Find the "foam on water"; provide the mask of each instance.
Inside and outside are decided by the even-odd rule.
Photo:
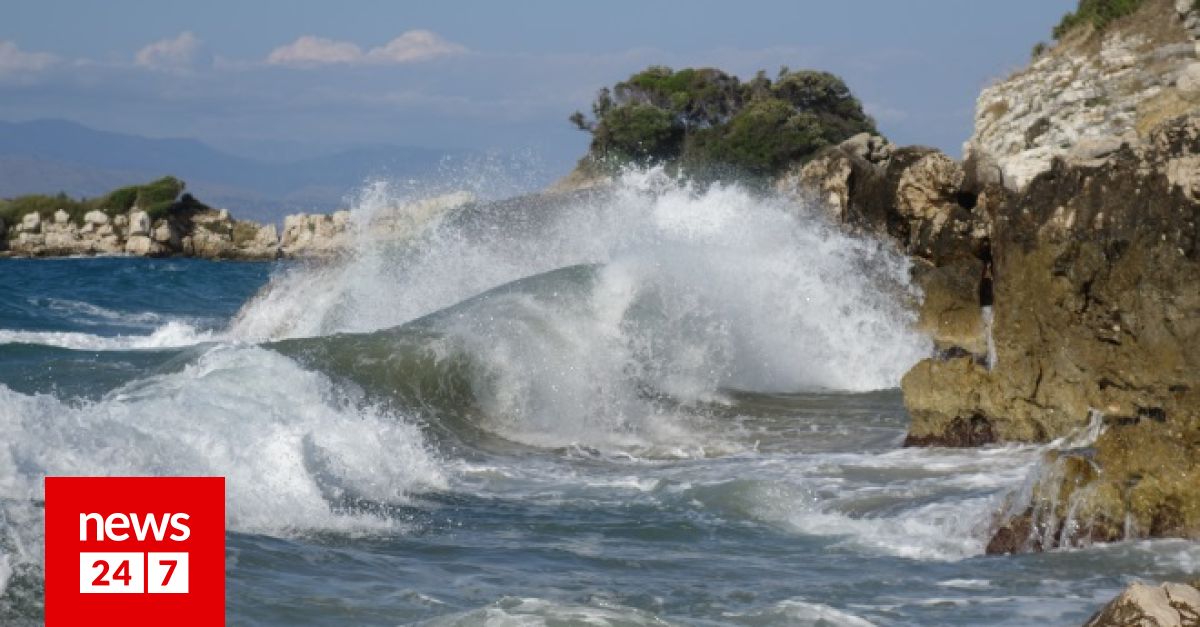
[[[914,330],[911,303],[918,295],[908,281],[908,261],[878,242],[849,236],[799,207],[734,186],[697,190],[653,170],[628,173],[614,189],[599,195],[559,198],[555,207],[513,204],[502,209],[465,208],[430,223],[420,236],[404,245],[359,240],[355,255],[329,266],[296,268],[275,278],[265,291],[241,311],[229,331],[230,337],[249,340],[371,331],[398,325],[455,305],[495,287],[577,265],[599,267],[587,292],[560,292],[555,286],[507,292],[460,311],[439,327],[473,358],[477,395],[495,431],[535,445],[664,445],[695,431],[680,414],[646,401],[647,395],[665,395],[684,403],[720,401],[719,390],[787,391],[825,389],[860,391],[894,387],[908,367],[929,352],[928,340]],[[361,210],[369,215],[392,201],[379,191],[366,196]]]
[[[464,627],[481,625],[491,627],[525,627],[557,625],[592,625],[600,627],[668,626],[672,624],[652,615],[635,609],[601,601],[588,605],[560,603],[538,598],[524,598],[508,597],[482,608],[441,617],[420,623],[424,627]]]
[[[210,331],[201,331],[186,323],[178,321],[170,321],[160,326],[147,335],[127,335],[105,336],[79,332],[57,331],[35,331],[0,329],[0,344],[32,344],[80,350],[104,351],[110,350],[149,349],[184,347],[215,340],[220,336]]]
[[[229,529],[279,535],[301,534],[316,530],[355,532],[402,529],[404,522],[386,511],[388,507],[406,503],[411,492],[445,487],[445,479],[437,459],[427,450],[420,432],[411,424],[343,397],[324,376],[305,371],[284,356],[254,347],[217,346],[179,373],[151,377],[111,392],[102,401],[68,404],[48,395],[22,395],[0,385],[0,471],[0,549],[6,569],[40,562],[43,476],[102,475],[216,475],[227,479],[227,521]]]

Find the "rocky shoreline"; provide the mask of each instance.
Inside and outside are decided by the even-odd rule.
[[[1008,553],[1146,537],[1200,538],[1200,205],[1200,62],[1197,56],[1200,18],[1191,1],[1148,0],[1135,12],[1099,32],[1089,28],[1073,33],[1018,74],[985,90],[979,98],[976,129],[961,163],[929,148],[889,146],[881,137],[860,136],[828,150],[777,180],[777,189],[823,207],[837,223],[891,237],[915,262],[914,276],[926,294],[919,319],[939,350],[903,377],[904,402],[913,418],[906,445],[967,447],[1001,443],[1062,443],[1048,454],[1037,485],[998,514],[989,553]],[[989,279],[990,330],[979,298],[985,268]]]
[[[330,258],[351,251],[358,229],[379,237],[405,237],[418,224],[449,208],[475,201],[472,195],[460,192],[389,208],[372,216],[363,225],[355,224],[349,211],[338,211],[331,214],[295,214],[284,217],[282,233],[275,225],[236,219],[226,209],[212,209],[199,205],[194,208],[181,203],[165,217],[153,219],[148,211],[135,206],[127,212],[113,215],[94,209],[75,219],[64,209],[57,210],[47,218],[40,212],[26,212],[16,224],[6,225],[0,218],[0,257],[55,257],[101,255],[121,255],[159,257],[177,256],[213,259],[260,261],[297,258]]]

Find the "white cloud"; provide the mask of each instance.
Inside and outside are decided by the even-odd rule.
[[[364,64],[401,64],[421,62],[439,57],[464,53],[468,50],[462,45],[444,39],[435,33],[425,30],[412,30],[404,33],[385,44],[366,51],[354,43],[334,40],[308,35],[300,37],[292,43],[274,49],[267,57],[268,64],[305,68],[337,64],[357,65]]]
[[[144,47],[136,53],[134,58],[136,65],[147,68],[172,70],[184,69],[192,66],[198,61],[201,51],[201,42],[192,32],[186,31],[173,38],[164,39],[152,43]]]
[[[312,67],[321,65],[358,62],[363,56],[362,49],[353,43],[342,42],[320,37],[306,35],[299,38],[290,44],[276,48],[268,55],[267,62],[270,64],[300,67]]]
[[[0,41],[0,76],[13,74],[38,72],[48,68],[58,62],[58,58],[54,55],[48,53],[32,52],[23,52],[18,45],[10,41]]]
[[[382,46],[371,49],[365,56],[365,61],[389,64],[398,64],[422,61],[442,56],[456,55],[466,52],[466,48],[458,44],[446,40],[431,31],[423,30],[412,30],[404,33]]]

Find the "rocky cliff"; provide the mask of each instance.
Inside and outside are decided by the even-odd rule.
[[[1048,171],[1056,158],[1085,165],[1115,152],[1122,144],[1136,145],[1145,141],[1160,123],[1191,111],[1200,103],[1200,64],[1197,60],[1197,37],[1200,33],[1200,19],[1194,0],[1140,0],[1141,6],[1135,13],[1112,23],[1099,31],[1087,24],[1063,34],[1058,44],[1040,54],[1027,68],[984,90],[978,99],[974,134],[965,145],[967,160],[983,182],[1000,183],[1013,190],[1021,190],[1039,174]]]
[[[903,379],[904,400],[912,417],[908,445],[976,446],[1007,442],[1060,442],[1048,455],[1038,479],[999,513],[989,552],[1035,550],[1094,541],[1153,536],[1200,537],[1200,254],[1196,224],[1200,218],[1200,74],[1195,36],[1199,22],[1191,1],[1144,0],[1136,11],[1098,30],[1085,23],[1016,75],[985,90],[979,100],[976,128],[962,164],[927,148],[897,148],[865,135],[821,153],[777,182],[779,190],[804,195],[844,225],[888,235],[917,261],[916,277],[925,291],[920,320],[939,346],[937,354],[917,364]],[[992,304],[990,334],[981,298]],[[986,273],[993,289],[982,289]]]

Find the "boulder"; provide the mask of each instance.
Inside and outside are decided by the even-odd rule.
[[[40,231],[42,222],[40,214],[36,212],[32,212],[24,215],[21,223],[18,227],[19,230],[28,233],[36,233]]]
[[[83,218],[85,223],[97,226],[109,224],[109,216],[103,212],[94,210],[86,213]]]
[[[54,220],[55,224],[61,225],[66,224],[69,220],[69,216],[65,210],[59,209],[54,214]]]
[[[174,236],[173,230],[169,222],[165,220],[161,220],[155,227],[151,235],[154,240],[159,243],[164,244],[171,242]]]
[[[130,236],[139,235],[149,235],[151,225],[151,221],[147,212],[138,210],[129,213],[129,232]]]
[[[125,244],[124,251],[129,254],[133,255],[148,256],[156,253],[156,244],[148,235],[132,235],[127,240]]]
[[[883,146],[881,138],[857,137],[820,152],[806,164],[783,175],[775,183],[775,191],[807,204],[816,204],[834,221],[850,228],[891,237],[899,243],[905,252],[938,265],[975,256],[991,229],[985,190],[969,188],[965,170],[956,161],[931,148]]]
[[[1085,623],[1085,627],[1200,627],[1200,590],[1188,585],[1175,583],[1166,583],[1159,586],[1150,586],[1140,583],[1133,583]]]

